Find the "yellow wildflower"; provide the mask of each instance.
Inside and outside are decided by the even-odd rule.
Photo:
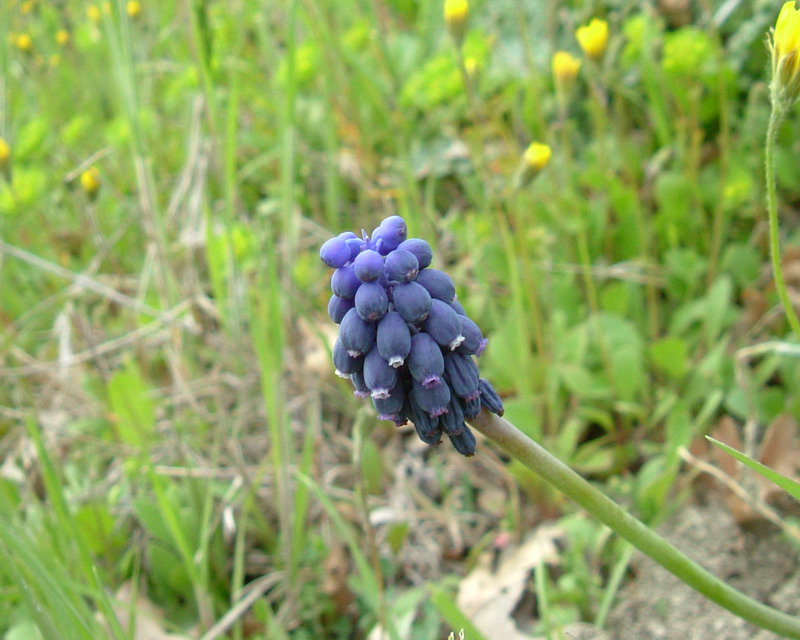
[[[95,24],[99,23],[102,17],[100,10],[96,5],[89,5],[86,10],[87,16],[91,22],[95,23]]]
[[[445,0],[444,7],[444,17],[445,23],[450,33],[457,45],[462,43],[466,30],[467,21],[469,13],[469,5],[468,0]]]
[[[562,87],[568,86],[576,77],[579,71],[581,65],[581,61],[566,51],[558,51],[553,55],[552,62],[552,71],[556,85]]]
[[[34,4],[31,0],[27,0],[21,4],[20,8],[22,15],[26,15],[32,12]]]
[[[126,7],[126,11],[128,16],[132,18],[137,18],[141,14],[142,8],[141,3],[137,0],[128,0]]]
[[[101,184],[100,175],[99,171],[96,167],[92,166],[81,173],[80,178],[80,182],[81,186],[90,199],[94,199],[96,196]]]
[[[14,36],[13,42],[15,47],[21,51],[28,53],[32,50],[32,40],[30,35],[26,33],[21,33]]]
[[[65,45],[69,42],[70,38],[69,32],[65,29],[61,29],[56,32],[55,39],[56,43],[60,45]]]
[[[772,59],[772,75],[771,92],[773,103],[783,103],[789,106],[795,102],[800,94],[800,13],[797,9],[794,1],[784,2],[777,21],[770,44]]]
[[[602,57],[607,45],[609,35],[608,28],[608,22],[595,18],[586,25],[578,28],[575,35],[581,48],[588,57],[596,60]]]

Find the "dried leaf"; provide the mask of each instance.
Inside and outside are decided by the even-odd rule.
[[[503,557],[496,571],[491,569],[492,553],[486,553],[482,555],[476,568],[461,582],[457,599],[458,606],[487,637],[508,640],[531,640],[530,636],[520,631],[512,614],[525,593],[531,572],[541,563],[555,564],[559,556],[556,541],[564,532],[557,526],[543,526],[538,528],[532,538]]]

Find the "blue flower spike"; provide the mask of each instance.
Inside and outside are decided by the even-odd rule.
[[[465,421],[473,419],[484,409],[503,415],[503,401],[488,381],[480,377],[474,356],[479,356],[488,344],[479,327],[469,317],[457,298],[454,283],[445,272],[431,268],[433,253],[430,244],[421,238],[409,238],[406,223],[400,216],[389,216],[369,236],[363,231],[360,237],[348,230],[326,241],[319,250],[322,261],[334,270],[331,280],[332,295],[328,304],[328,313],[332,321],[339,324],[339,336],[333,348],[333,358],[337,375],[351,380],[356,397],[370,397],[380,419],[392,421],[398,428],[412,421],[419,439],[430,445],[439,445],[446,434],[455,449],[464,456],[475,455],[477,441]]]

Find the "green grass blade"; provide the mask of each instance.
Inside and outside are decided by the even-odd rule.
[[[710,442],[730,455],[763,477],[769,480],[800,501],[800,483],[793,480],[753,459],[723,443],[709,436],[705,436]]]
[[[461,611],[457,605],[444,589],[435,585],[431,585],[431,601],[447,623],[454,629],[464,629],[466,638],[470,640],[486,640],[485,636],[475,627],[467,616]]]

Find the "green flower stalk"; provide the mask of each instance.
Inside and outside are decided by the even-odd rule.
[[[704,569],[596,489],[588,482],[524,434],[510,422],[484,410],[475,418],[470,420],[470,425],[504,449],[507,453],[537,474],[637,548],[703,595],[742,618],[758,626],[786,637],[800,639],[800,618],[793,617],[748,597]]]
[[[785,117],[800,96],[800,11],[796,10],[795,1],[784,2],[769,44],[772,62],[772,79],[770,85],[770,96],[772,106],[765,144],[765,174],[769,225],[770,249],[775,285],[786,316],[795,336],[800,337],[800,322],[789,297],[782,270],[780,251],[774,159],[775,144],[779,128]]]

